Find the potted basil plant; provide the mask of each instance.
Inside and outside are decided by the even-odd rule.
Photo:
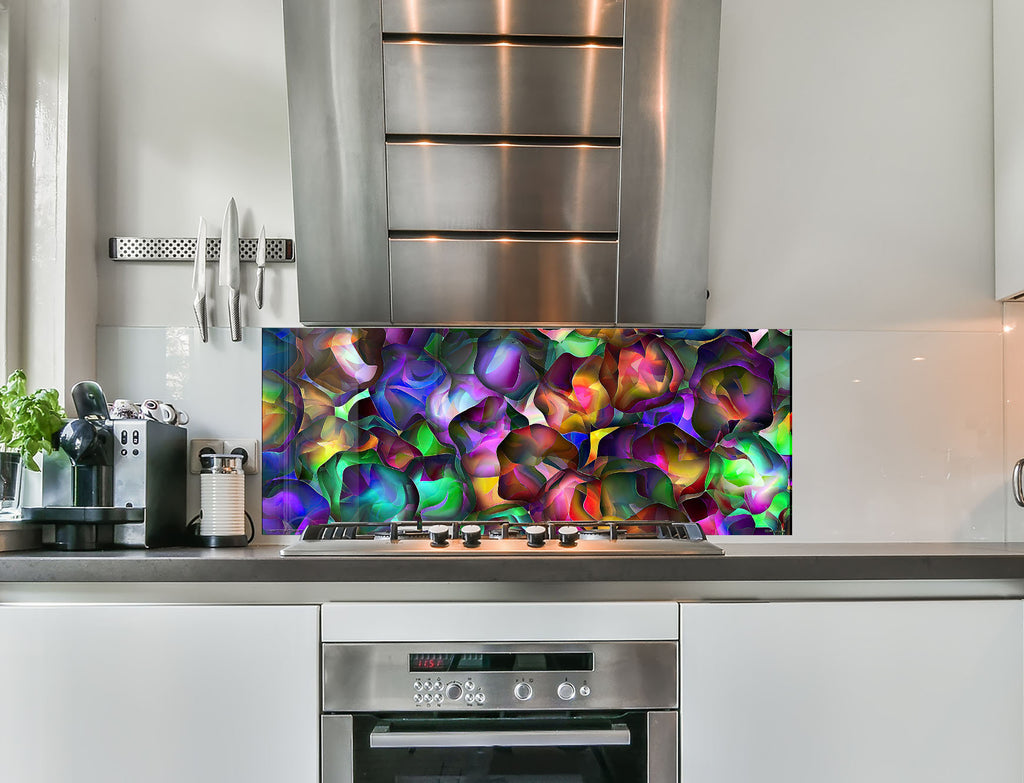
[[[55,389],[42,389],[28,393],[25,372],[19,369],[14,371],[0,390],[0,515],[20,516],[20,498],[21,478],[24,468],[38,472],[40,468],[36,461],[37,454],[53,452],[54,435],[60,431],[64,423],[64,412]]]

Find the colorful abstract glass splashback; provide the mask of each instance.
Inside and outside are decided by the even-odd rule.
[[[697,521],[708,534],[782,534],[791,532],[791,337],[789,331],[586,329],[333,328],[327,329],[269,329],[263,331],[263,532],[286,533],[328,520],[365,522],[369,527],[395,520],[446,521],[617,520]]]

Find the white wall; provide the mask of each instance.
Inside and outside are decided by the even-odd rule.
[[[241,236],[255,237],[263,224],[269,238],[293,236],[281,0],[102,0],[100,80],[101,139],[99,157],[100,325],[187,325],[192,323],[191,267],[180,264],[165,266],[109,261],[104,240],[111,236],[195,236],[199,217],[206,216],[212,237],[219,236],[227,200],[233,196],[238,204]],[[247,264],[243,270],[243,325],[299,325],[293,265],[268,267],[265,309],[259,313],[251,303],[253,268]],[[217,291],[211,306],[214,325],[227,325],[226,298]]]
[[[794,328],[794,538],[798,540],[1003,540],[1006,526],[1001,385],[1003,337],[1000,305],[993,299],[992,176],[992,29],[990,4],[966,0],[724,0],[713,199],[708,326]],[[226,199],[234,195],[241,207],[243,236],[266,224],[270,236],[293,236],[281,13],[279,0],[102,0],[99,235],[190,236],[201,213],[217,233]],[[133,356],[103,357],[135,327],[187,327],[192,320],[189,266],[116,263],[100,258],[100,325],[101,364],[116,383],[138,365]],[[274,268],[268,278],[269,307],[259,314],[245,301],[247,325],[297,325],[294,269]],[[203,399],[185,400],[200,428],[216,424]],[[236,375],[244,399],[258,399],[258,377]],[[223,361],[246,363],[225,343]],[[214,323],[225,324],[223,297],[219,298]]]

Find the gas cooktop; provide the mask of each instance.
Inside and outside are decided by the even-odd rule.
[[[395,522],[383,526],[369,527],[364,523],[336,523],[309,525],[298,541],[282,549],[281,556],[343,556],[362,555],[385,556],[444,556],[513,555],[566,556],[723,555],[723,550],[707,541],[699,524],[645,521],[641,524],[621,522],[548,522],[543,524],[487,523],[482,524],[452,521],[431,523]]]

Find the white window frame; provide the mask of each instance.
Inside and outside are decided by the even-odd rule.
[[[9,137],[10,113],[10,69],[11,65],[10,48],[10,10],[7,0],[0,0],[0,194],[3,206],[0,210],[0,306],[3,310],[3,317],[0,321],[0,379],[5,379],[14,363],[13,346],[17,324],[14,315],[14,305],[10,283],[11,273],[9,266],[9,225],[11,205],[14,200],[10,182],[10,160]]]

